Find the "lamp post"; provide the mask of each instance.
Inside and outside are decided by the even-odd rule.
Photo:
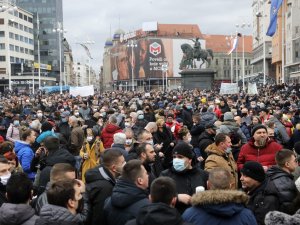
[[[243,32],[242,35],[242,90],[245,91],[245,37],[244,33],[246,32]],[[241,25],[237,24],[237,28],[239,27],[243,30],[247,28],[247,27],[250,28],[250,23],[248,24],[247,25],[244,21]]]
[[[163,77],[162,75],[163,84],[164,86],[164,72],[165,74],[165,79],[166,77],[165,82],[165,89],[163,85],[163,90],[167,91],[167,77],[168,63],[163,63],[162,65]]]
[[[132,39],[130,44],[127,44],[128,49],[130,46],[131,48],[131,65],[132,81],[132,91],[134,91],[134,48],[137,47],[137,43],[136,45]]]
[[[62,36],[65,31],[62,27],[62,25],[59,21],[57,24],[57,28],[53,29],[53,33],[54,32],[58,34],[59,50],[59,54],[60,66],[59,64],[60,72],[59,82],[60,88],[60,94],[62,94],[62,75],[63,77],[62,70],[62,48],[61,44],[62,40]]]

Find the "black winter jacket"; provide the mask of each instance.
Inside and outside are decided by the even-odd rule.
[[[149,204],[148,195],[147,191],[139,188],[133,183],[129,181],[122,179],[118,180],[113,190],[112,196],[107,199],[104,206],[105,222],[100,225],[124,225],[128,221],[137,217],[140,209],[144,206]]]

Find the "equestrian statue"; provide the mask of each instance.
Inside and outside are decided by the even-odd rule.
[[[207,60],[209,56],[213,59],[213,51],[210,49],[201,49],[201,45],[199,41],[199,38],[195,38],[197,39],[194,41],[194,47],[193,47],[189,44],[185,43],[181,45],[182,53],[183,51],[183,56],[180,64],[180,68],[181,70],[183,69],[196,68],[196,64],[194,63],[194,59],[198,59],[196,60],[199,61],[201,60],[202,62],[200,65],[199,69],[201,69],[202,65],[206,62],[208,62],[210,67],[210,62]]]

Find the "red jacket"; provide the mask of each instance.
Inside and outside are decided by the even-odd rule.
[[[107,124],[102,131],[101,135],[101,139],[103,143],[103,145],[105,149],[110,148],[113,143],[113,137],[115,133],[123,132],[122,131],[122,130],[119,126],[112,124]]]
[[[173,134],[176,139],[177,141],[179,137],[178,138],[178,133],[179,131],[182,127],[179,123],[175,121],[174,123],[174,121],[171,123],[165,122],[166,126],[169,127]]]
[[[251,138],[248,143],[242,146],[237,160],[238,170],[242,169],[244,164],[248,161],[255,161],[259,162],[262,166],[266,166],[269,167],[273,165],[276,165],[275,158],[275,154],[283,148],[282,146],[272,139],[268,140],[265,147],[260,149],[255,146],[254,145],[254,140],[255,139]]]

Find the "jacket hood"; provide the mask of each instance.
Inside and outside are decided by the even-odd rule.
[[[57,163],[68,163],[72,165],[74,165],[75,161],[75,159],[73,155],[66,150],[64,149],[60,149],[58,150],[53,152],[49,154],[46,158],[46,163],[48,166],[52,166]]]
[[[205,131],[201,133],[198,139],[199,141],[200,143],[200,141],[205,139],[214,140],[215,135],[214,134],[210,134]]]
[[[30,205],[24,204],[18,204],[4,203],[0,209],[0,223],[1,225],[10,224],[21,224],[28,220],[35,215],[35,211],[34,210]]]
[[[40,212],[40,217],[46,220],[51,221],[58,221],[75,222],[73,223],[80,221],[79,216],[80,215],[74,215],[66,208],[54,205],[48,204],[47,204],[43,206]]]
[[[214,120],[215,116],[216,117],[215,113],[211,112],[206,112],[201,115],[201,120],[207,121]]]
[[[215,154],[221,156],[225,155],[225,152],[219,149],[218,148],[214,142],[213,144],[209,145],[205,150],[206,153],[207,151],[207,154]]]
[[[87,171],[85,175],[85,179],[87,184],[97,181],[102,180],[109,180],[113,185],[115,184],[115,180],[112,174],[104,167],[100,166],[99,168],[99,166]],[[100,168],[103,168],[102,173],[100,172]],[[105,177],[107,174],[107,176],[105,179],[103,176],[103,172]]]
[[[124,208],[134,203],[146,198],[147,200],[148,196],[147,191],[137,187],[134,183],[125,180],[121,178],[116,184],[113,190],[113,192],[111,198],[111,202],[112,206],[119,208]]]
[[[118,126],[113,124],[109,124],[104,128],[106,132],[111,133],[117,132],[115,131],[122,129]]]
[[[227,121],[224,121],[221,125],[221,126],[225,126],[231,130],[234,131],[238,130],[239,126],[235,121],[229,121],[231,120]]]
[[[277,166],[273,166],[269,168],[266,174],[266,175],[268,175],[266,176],[271,178],[271,180],[274,180],[284,176],[287,177],[291,177],[292,181],[294,179],[293,175],[286,172]]]
[[[141,208],[141,209],[136,219],[136,224],[139,225],[179,225],[183,223],[183,221],[180,215],[176,209],[169,206],[163,203],[153,203],[145,207]]]
[[[23,141],[16,141],[15,144],[15,148],[14,148],[16,153],[20,151],[22,148],[26,147],[30,147],[30,144],[27,143]]]
[[[191,200],[193,206],[197,206],[200,207],[208,213],[213,214],[220,216],[227,216],[229,217],[234,215],[244,210],[249,198],[248,197],[244,192],[233,190],[209,190],[207,191],[201,192],[194,195],[193,196]]]

